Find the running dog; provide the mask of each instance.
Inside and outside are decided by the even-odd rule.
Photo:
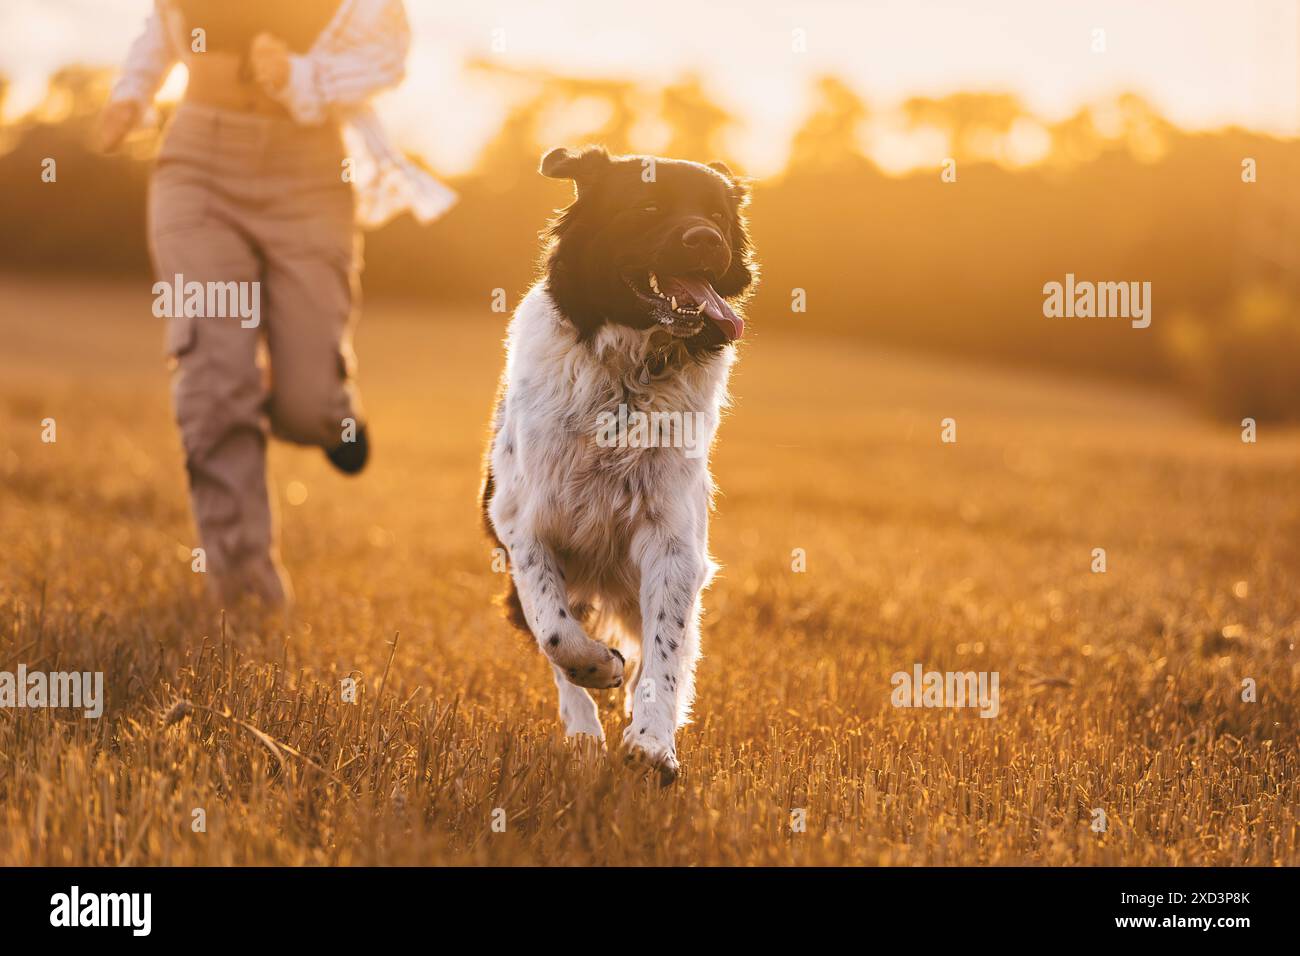
[[[530,634],[552,664],[566,734],[605,737],[596,704],[586,688],[624,687],[625,712],[631,719],[622,737],[630,755],[652,764],[666,785],[678,775],[675,733],[690,717],[700,642],[701,594],[717,568],[708,553],[708,523],[714,489],[707,456],[727,400],[727,380],[745,324],[738,310],[758,279],[745,219],[748,188],[724,166],[644,156],[612,156],[602,148],[556,149],[541,158],[541,175],[574,182],[576,197],[547,228],[543,276],[520,303],[510,322],[480,501],[489,533],[508,558],[511,580],[504,602],[509,620]]]

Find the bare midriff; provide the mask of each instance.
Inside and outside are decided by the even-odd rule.
[[[188,61],[188,83],[185,95],[187,101],[215,108],[286,118],[290,115],[284,107],[264,91],[238,57],[232,54],[216,52],[206,52],[191,56]]]

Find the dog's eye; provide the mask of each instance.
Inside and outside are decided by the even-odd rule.
[[[720,212],[713,212],[711,218],[720,224],[725,223],[726,217],[724,213]]]

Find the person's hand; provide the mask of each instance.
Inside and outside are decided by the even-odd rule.
[[[99,149],[104,152],[111,152],[116,149],[139,121],[142,111],[142,105],[136,100],[115,100],[106,104],[100,114],[96,138]]]
[[[277,93],[288,83],[290,76],[289,49],[283,41],[269,33],[263,32],[255,36],[250,46],[249,57],[253,75],[260,86],[269,94]]]

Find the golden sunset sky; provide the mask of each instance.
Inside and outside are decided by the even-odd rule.
[[[381,99],[381,110],[401,143],[449,174],[466,169],[499,122],[510,99],[507,86],[461,69],[466,61],[485,56],[507,67],[665,83],[691,71],[701,76],[709,92],[742,120],[729,139],[731,151],[759,175],[781,168],[792,131],[807,107],[811,78],[830,71],[846,78],[880,114],[867,148],[889,168],[929,160],[924,144],[904,143],[887,114],[908,96],[978,90],[1015,92],[1038,115],[1050,121],[1069,114],[1081,104],[1124,90],[1139,92],[1178,125],[1197,130],[1236,125],[1287,135],[1300,135],[1297,0],[885,0],[785,2],[781,0],[656,0],[652,4],[622,0],[476,0],[464,3],[406,0],[415,35],[407,85]],[[117,65],[143,21],[151,0],[5,0],[0,7],[0,69],[12,82],[6,116],[10,120],[39,100],[48,71],[68,63]],[[794,30],[805,31],[807,52],[792,51]],[[1092,52],[1095,29],[1105,30],[1106,52]],[[183,88],[183,69],[167,86],[173,97]],[[645,130],[646,149],[654,146],[654,130]],[[504,51],[493,50],[494,38],[504,41]]]

